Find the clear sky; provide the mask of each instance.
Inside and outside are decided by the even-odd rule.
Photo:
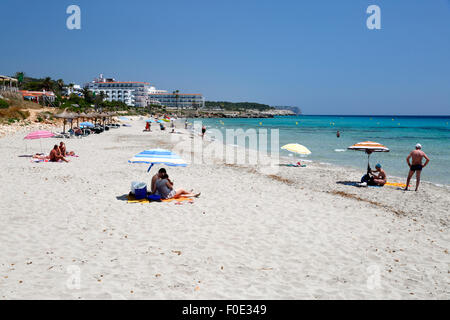
[[[450,0],[348,0],[342,1],[326,0],[225,0],[158,0],[120,0],[52,0],[28,1],[2,0],[0,7],[0,74],[10,75],[23,70],[28,76],[61,78],[68,82],[83,84],[91,80],[100,73],[124,81],[149,81],[158,88],[191,93],[202,92],[207,100],[250,101],[278,105],[292,105],[301,107],[305,114],[405,114],[450,115]],[[66,9],[71,3],[81,7],[81,30],[68,30],[66,26]],[[366,27],[367,7],[373,3],[381,7],[381,30],[370,30]]]

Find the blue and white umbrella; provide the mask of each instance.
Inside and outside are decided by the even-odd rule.
[[[94,124],[90,122],[83,122],[79,124],[81,125],[79,126],[84,127],[94,127]]]
[[[188,164],[179,156],[171,151],[162,149],[153,149],[149,150],[146,150],[136,155],[127,162],[132,163],[146,163],[151,164],[147,171],[148,173],[154,164],[164,164],[170,166],[179,166],[184,167]]]
[[[146,120],[146,122],[154,123],[155,121],[156,120],[149,118],[151,119]]]

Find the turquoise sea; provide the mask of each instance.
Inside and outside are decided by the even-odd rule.
[[[267,119],[201,119],[207,128],[216,128],[224,131],[229,128],[246,130],[250,128],[259,129],[279,129],[280,146],[289,143],[299,143],[309,148],[313,153],[305,158],[315,161],[360,168],[363,173],[367,164],[367,155],[363,152],[347,150],[347,147],[359,142],[368,140],[378,142],[390,148],[390,153],[374,153],[371,157],[372,168],[379,161],[388,174],[401,177],[406,177],[408,170],[406,158],[410,151],[414,149],[415,143],[421,143],[424,151],[431,159],[430,164],[423,170],[422,179],[438,184],[450,185],[450,116],[321,116],[303,115],[294,117],[290,116]],[[280,149],[280,156],[288,156],[289,152]],[[338,129],[341,134],[340,138],[335,137]],[[270,142],[267,146],[270,150]]]

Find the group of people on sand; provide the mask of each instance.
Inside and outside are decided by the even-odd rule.
[[[150,122],[146,122],[146,125],[144,130],[142,131],[147,132],[151,132],[151,126]],[[173,119],[171,122],[171,129],[172,129],[170,133],[175,133],[175,125]],[[162,122],[159,123],[160,129],[162,131],[164,131],[166,128]]]
[[[51,162],[56,162],[61,161],[68,162],[70,161],[65,158],[68,156],[75,156],[75,155],[74,151],[67,151],[66,147],[64,142],[60,141],[59,147],[56,143],[48,156],[45,156],[41,154],[36,154],[31,158],[42,160],[48,160]]]
[[[187,191],[183,189],[175,189],[173,181],[170,180],[165,168],[161,168],[152,178],[151,183],[151,193],[157,195],[161,196],[162,199],[167,199],[183,197],[199,197],[201,193],[194,193],[193,190]]]
[[[422,151],[422,145],[419,143],[417,143],[414,150],[407,156],[406,161],[409,167],[409,172],[407,177],[406,186],[404,190],[407,191],[411,179],[414,174],[416,174],[416,184],[415,191],[417,191],[419,187],[421,174],[422,169],[427,166],[431,159]],[[375,170],[369,170],[367,179],[367,183],[369,184],[381,186],[385,185],[387,181],[387,177],[386,173],[382,167],[379,163],[375,165]],[[423,163],[423,159],[425,159],[425,163]]]

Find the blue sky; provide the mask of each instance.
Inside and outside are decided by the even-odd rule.
[[[66,81],[82,84],[91,80],[100,73],[124,81],[149,81],[158,88],[191,93],[203,93],[207,100],[251,101],[277,105],[293,105],[301,107],[306,114],[411,114],[450,115],[450,0],[391,0],[387,1],[283,0],[172,1],[104,0],[88,1],[80,0],[28,1],[2,0],[0,14],[2,25],[0,29],[0,74],[10,74],[24,70],[29,76],[62,78]],[[66,25],[66,9],[72,3],[81,7],[81,30],[67,30]],[[368,30],[366,26],[366,9],[371,3],[381,7],[381,30]]]

